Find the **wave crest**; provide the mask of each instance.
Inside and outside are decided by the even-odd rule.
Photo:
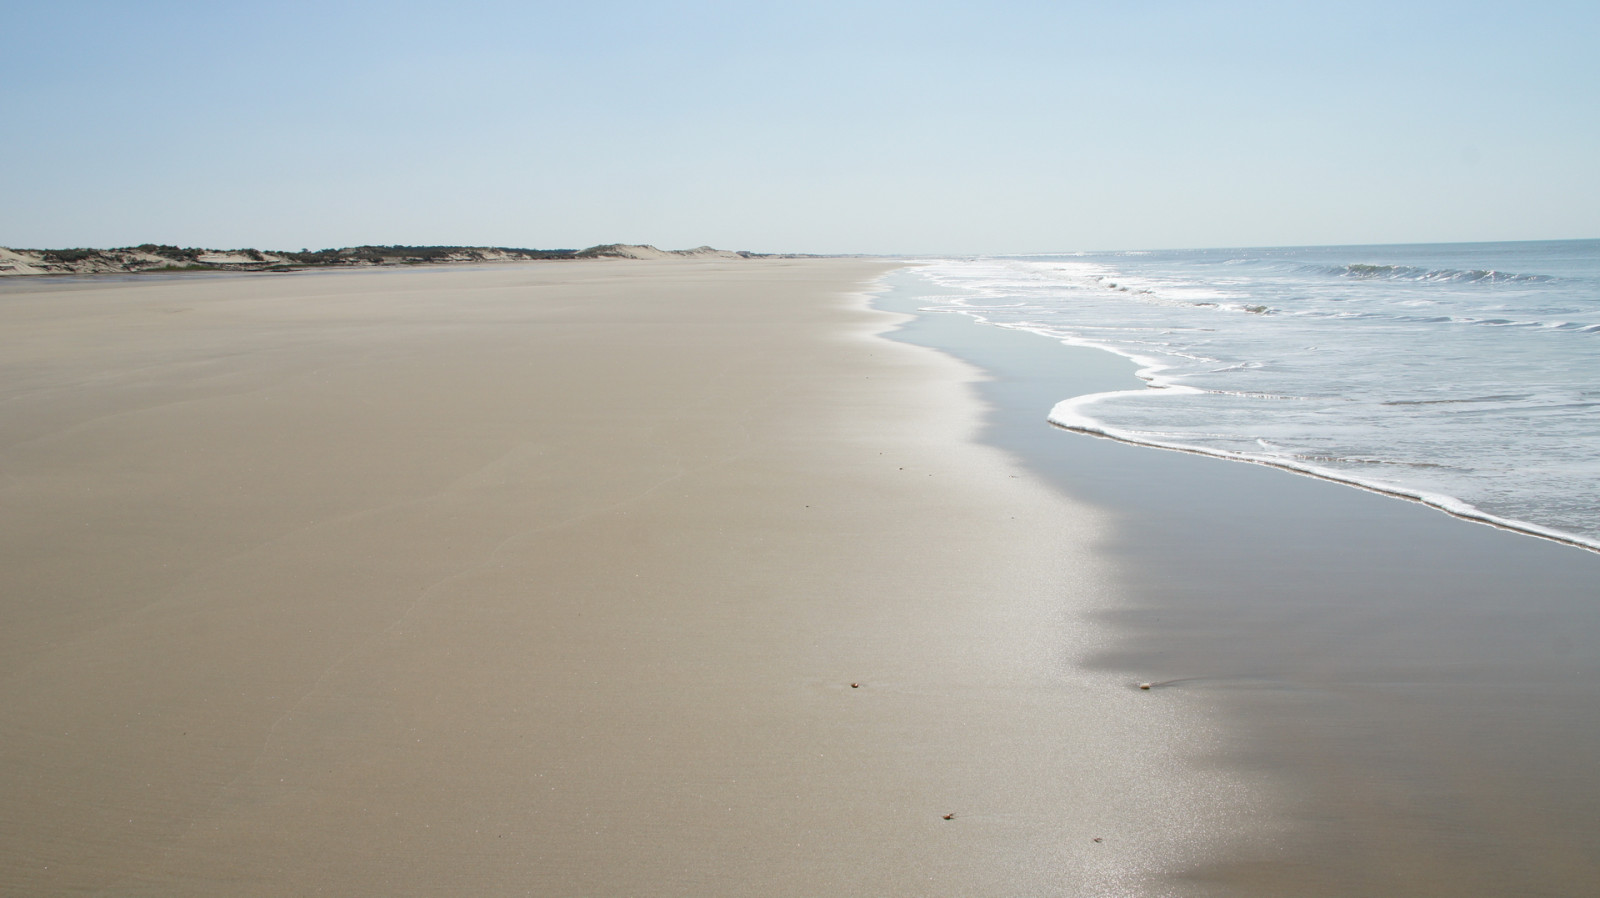
[[[1348,265],[1309,269],[1328,275],[1361,280],[1390,280],[1455,283],[1542,283],[1556,280],[1553,276],[1537,274],[1522,274],[1486,269],[1435,269],[1402,265],[1383,265],[1363,263],[1353,263]]]

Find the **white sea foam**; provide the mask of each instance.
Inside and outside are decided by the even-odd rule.
[[[1085,254],[932,261],[918,271],[941,287],[938,305],[997,325],[1026,329],[1072,344],[1103,348],[1134,359],[1148,388],[1064,398],[1050,417],[1063,427],[1127,441],[1273,466],[1421,501],[1451,514],[1600,550],[1600,343],[1600,240],[1544,243]]]

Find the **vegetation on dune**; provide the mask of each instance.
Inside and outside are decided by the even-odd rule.
[[[148,243],[114,248],[24,249],[19,252],[37,255],[39,263],[58,273],[102,271],[108,269],[127,271],[259,270],[333,266],[359,266],[482,261],[499,259],[534,260],[572,259],[580,256],[576,249],[545,250],[503,247],[377,245],[293,251],[263,251],[253,248],[222,250]],[[216,259],[218,255],[235,257],[231,259]]]
[[[16,251],[36,257],[23,263],[35,266],[35,273],[70,274],[74,273],[168,271],[287,271],[317,267],[399,265],[508,261],[560,260],[616,257],[629,258],[653,257],[661,252],[653,248],[613,244],[593,246],[582,250],[445,245],[423,246],[399,245],[373,245],[293,251],[263,251],[253,248],[225,250],[148,243],[109,249],[78,248],[45,250],[27,249]],[[720,255],[708,247],[665,254],[679,256]],[[740,252],[737,256],[751,258],[759,254]]]
[[[113,249],[109,252],[137,252],[160,256],[164,258],[194,262],[208,250],[193,247],[185,248],[169,245],[146,244]],[[89,253],[98,252],[90,249]]]
[[[523,259],[536,260],[572,258],[578,253],[569,249],[545,250],[499,247],[377,245],[365,245],[356,247],[278,253],[299,265],[379,264],[388,263],[422,263],[448,261],[454,256],[480,256],[487,253],[501,253]]]
[[[133,269],[136,273],[155,272],[196,271],[212,271],[227,270],[216,266],[198,263],[190,264],[170,264],[153,268]]]
[[[93,257],[98,254],[98,250],[82,248],[75,248],[71,249],[49,250],[39,251],[45,261],[66,264],[82,261]]]

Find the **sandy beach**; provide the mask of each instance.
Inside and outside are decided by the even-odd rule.
[[[1009,453],[976,441],[986,422],[973,366],[880,335],[900,318],[869,309],[860,291],[890,265],[855,259],[544,263],[434,269],[12,282],[0,294],[4,415],[0,419],[0,892],[23,894],[1077,895],[1182,894],[1201,886],[1171,878],[1255,838],[1265,808],[1255,773],[1218,764],[1217,698],[1200,690],[1140,691],[1125,670],[1082,663],[1117,647],[1109,621],[1127,602],[1111,513],[1063,496]]]

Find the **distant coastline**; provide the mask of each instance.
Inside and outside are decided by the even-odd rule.
[[[0,247],[0,276],[112,274],[188,271],[289,271],[313,268],[360,267],[597,259],[710,259],[801,258],[806,256],[721,250],[706,246],[683,250],[661,250],[649,245],[603,244],[580,250],[562,249],[545,250],[503,247],[368,245],[311,251],[264,251],[251,248],[225,250],[152,244],[117,248],[19,249]]]

